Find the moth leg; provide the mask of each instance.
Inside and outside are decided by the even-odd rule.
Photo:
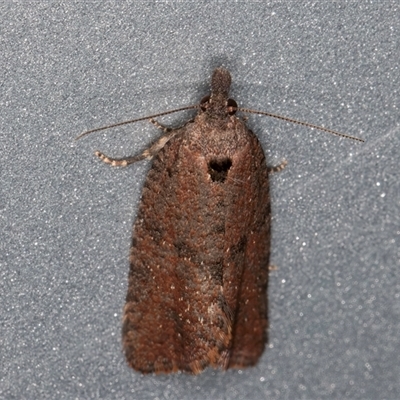
[[[155,119],[151,119],[150,121],[153,125],[159,129],[160,129],[166,134],[172,131],[173,129],[169,127],[167,127],[161,124],[157,121]]]
[[[288,161],[284,160],[278,165],[273,167],[268,167],[268,173],[270,174],[282,171],[286,166]]]
[[[146,158],[145,152],[139,155],[125,158],[112,158],[98,151],[97,150],[94,154],[107,164],[114,166],[124,167],[131,164],[142,160]]]
[[[158,140],[140,154],[139,155],[123,158],[112,158],[98,151],[94,154],[104,162],[113,166],[124,167],[144,159],[151,159],[165,146],[168,141],[176,135],[179,131],[179,129],[174,129],[166,127],[160,124],[154,120],[150,121],[158,128],[163,130],[165,134],[161,136]]]

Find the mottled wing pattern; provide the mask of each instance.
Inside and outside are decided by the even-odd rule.
[[[200,139],[205,132],[191,132],[197,127],[182,129],[155,157],[143,190],[141,205],[135,225],[130,260],[131,264],[127,301],[124,312],[123,342],[128,364],[143,373],[184,371],[198,373],[208,366],[226,368],[253,365],[262,353],[266,337],[266,293],[269,246],[269,204],[266,166],[263,152],[256,138],[237,118],[233,117],[245,145],[226,153],[217,146],[202,147]]]

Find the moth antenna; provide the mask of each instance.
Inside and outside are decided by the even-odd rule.
[[[312,128],[325,132],[330,133],[337,136],[353,140],[361,142],[365,142],[365,140],[352,136],[345,134],[326,128],[309,123],[297,120],[287,117],[275,114],[248,109],[242,108],[238,108],[236,109],[242,112],[264,115],[285,121],[293,123]]]
[[[201,107],[198,105],[191,105],[193,106],[188,106],[173,110],[168,111],[153,115],[139,118],[122,122],[97,128],[90,130],[84,132],[75,138],[75,140],[78,140],[84,136],[85,136],[91,133],[116,127],[141,121],[146,120],[150,120],[157,117],[166,115],[186,110],[198,108]]]

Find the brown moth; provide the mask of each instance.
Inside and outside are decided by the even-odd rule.
[[[267,339],[267,289],[271,234],[270,230],[271,212],[268,182],[268,174],[283,169],[286,163],[274,168],[267,167],[263,150],[256,136],[235,114],[237,110],[267,115],[318,129],[355,140],[362,140],[327,129],[277,115],[240,108],[228,97],[231,80],[230,72],[223,68],[218,68],[213,72],[210,95],[203,99],[200,105],[180,109],[200,108],[197,116],[177,129],[166,128],[151,118],[173,111],[89,131],[83,134],[148,118],[165,133],[158,141],[140,155],[122,159],[114,159],[96,151],[97,156],[105,162],[114,166],[125,166],[145,158],[154,159],[143,189],[138,215],[133,229],[128,290],[124,310],[122,334],[124,351],[129,366],[143,373],[167,373],[182,371],[197,374],[208,366],[225,369],[246,367],[255,365],[263,352]]]

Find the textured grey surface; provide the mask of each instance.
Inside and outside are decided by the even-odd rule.
[[[400,237],[399,108],[400,11],[395,2],[334,2],[244,3],[204,2],[177,3],[117,2],[6,2],[1,3],[0,116],[1,181],[0,196],[0,398],[98,399],[400,399]],[[94,135],[75,143],[74,137],[87,129],[197,102],[208,92],[210,71],[221,64],[229,68],[233,76],[232,96],[240,105],[278,113],[332,128],[367,139],[363,145],[298,126],[251,115],[248,123],[262,142],[271,165],[285,158],[289,163],[285,171],[273,176],[271,184],[274,217],[272,262],[278,269],[270,273],[270,341],[258,366],[249,370],[221,372],[208,370],[201,375],[141,376],[126,367],[120,344],[121,312],[126,291],[130,234],[148,164],[143,162],[124,169],[112,169],[93,157],[96,148],[116,157],[140,152],[159,132],[146,122]],[[190,111],[160,120],[176,125],[190,117]]]

